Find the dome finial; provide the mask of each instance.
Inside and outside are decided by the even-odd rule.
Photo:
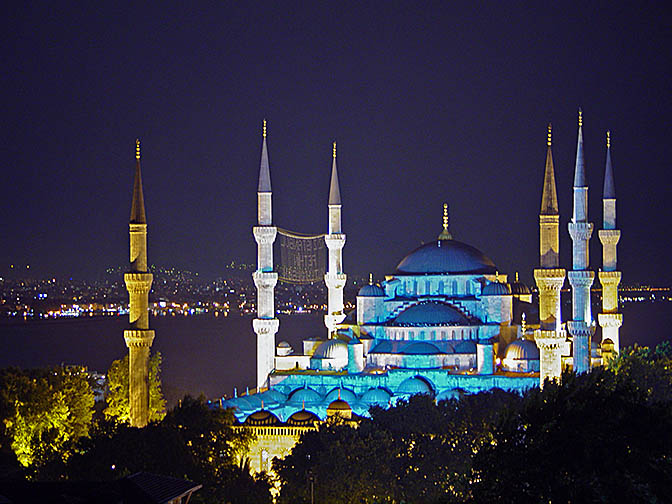
[[[448,203],[443,203],[443,211],[442,224],[443,228],[438,238],[440,240],[447,240],[452,239],[452,235],[449,231],[449,207]]]
[[[336,159],[336,141],[334,141],[333,144],[333,158]]]
[[[606,133],[606,141],[607,149],[610,149],[610,130],[607,130]]]
[[[267,122],[265,118],[263,121],[262,134],[264,139],[267,135]]]
[[[578,113],[578,126],[581,127],[582,127],[582,110],[583,109],[579,108]]]
[[[519,274],[516,270],[515,275],[515,282],[519,282]]]
[[[373,283],[373,276],[371,272],[369,275],[369,285],[372,285]]]
[[[547,139],[547,143],[548,147],[551,147],[552,143],[552,125],[549,121],[548,128]]]
[[[525,312],[523,312],[521,318],[522,318],[521,325],[521,331],[523,336],[523,338],[526,332],[526,316]]]
[[[140,140],[138,139],[136,139],[136,160],[140,161]]]

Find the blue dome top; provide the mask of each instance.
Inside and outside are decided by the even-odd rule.
[[[357,296],[368,297],[384,297],[385,293],[383,289],[378,285],[374,284],[367,284],[361,288],[358,292]]]
[[[441,353],[439,349],[434,345],[430,343],[426,342],[418,341],[419,342],[414,342],[408,345],[402,349],[401,353],[409,355],[430,355],[437,354]]]
[[[509,285],[505,283],[496,282],[492,282],[484,286],[481,293],[483,295],[509,295],[512,293]]]
[[[344,388],[333,388],[326,396],[324,402],[330,403],[338,399],[340,393],[340,399],[348,403],[352,404],[357,401],[357,397],[355,393],[351,390]]]
[[[322,398],[316,391],[310,388],[304,387],[294,391],[291,395],[289,399],[290,402],[300,404],[304,402],[307,403],[312,403],[321,402]]]
[[[430,301],[414,305],[401,312],[394,320],[394,324],[411,326],[420,325],[428,325],[432,326],[443,325],[467,325],[469,320],[459,311],[455,308],[445,303]]]
[[[466,274],[495,273],[496,268],[491,259],[474,247],[455,240],[436,240],[419,247],[406,256],[397,266],[396,273],[401,274],[443,274],[447,273],[458,274]]]

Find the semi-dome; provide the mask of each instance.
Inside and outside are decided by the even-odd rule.
[[[416,377],[407,378],[406,380],[402,381],[398,388],[398,392],[404,394],[408,394],[412,395],[417,394],[427,394],[432,395],[433,391],[430,385],[426,381],[421,378],[416,376]]]
[[[332,389],[325,397],[325,402],[329,403],[335,400],[340,399],[346,401],[351,404],[357,401],[357,397],[355,393],[351,390],[346,388],[337,388]]]
[[[267,410],[261,410],[253,413],[248,416],[243,424],[254,426],[265,426],[276,425],[280,423],[279,419],[272,413]]]
[[[360,288],[357,295],[361,297],[384,297],[385,293],[383,289],[378,285],[376,284],[367,284]]]
[[[280,404],[284,403],[287,399],[287,396],[278,390],[271,388],[261,394],[264,398],[265,401],[267,398]]]
[[[484,296],[509,295],[512,293],[511,288],[507,283],[495,282],[491,282],[483,287],[481,294]]]
[[[496,268],[492,260],[479,250],[467,244],[454,240],[436,240],[423,245],[414,250],[401,260],[396,269],[396,274],[488,274],[495,273]]]
[[[462,340],[454,346],[454,352],[461,354],[474,354],[477,352],[476,343],[472,340]]]
[[[372,388],[366,391],[362,396],[362,402],[363,402],[369,405],[377,404],[380,405],[388,405],[389,402],[392,396],[388,391],[380,387]]]
[[[411,343],[402,349],[400,353],[408,355],[434,355],[442,352],[433,344],[426,342],[419,341]]]
[[[339,339],[331,338],[319,345],[314,354],[314,358],[337,359],[344,359],[347,361],[348,356],[347,343]]]
[[[445,303],[432,301],[428,301],[411,306],[399,314],[394,321],[394,325],[405,325],[409,326],[422,325],[434,326],[443,325],[467,325],[469,320],[457,309]]]
[[[510,360],[538,360],[540,355],[539,350],[534,341],[523,339],[518,339],[509,344],[506,349],[505,359]]]

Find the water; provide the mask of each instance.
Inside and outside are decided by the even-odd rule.
[[[164,393],[171,406],[186,393],[214,398],[224,394],[231,395],[234,387],[241,391],[248,387],[254,387],[256,365],[255,337],[249,316],[216,317],[209,315],[186,317],[153,317],[150,324],[156,333],[153,349],[162,352]],[[127,317],[93,318],[27,321],[3,321],[0,325],[0,366],[38,367],[62,364],[81,364],[94,371],[105,372],[113,360],[123,357],[127,351],[123,338],[123,331],[127,326]],[[672,303],[627,303],[621,309],[625,319],[621,330],[621,345],[626,346],[636,343],[650,346],[672,337]],[[280,330],[276,341],[287,340],[296,351],[301,351],[300,341],[306,337],[327,335],[321,314],[281,316]]]

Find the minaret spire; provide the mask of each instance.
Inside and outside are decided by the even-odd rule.
[[[328,336],[332,337],[336,330],[336,326],[345,319],[343,296],[343,289],[346,282],[346,275],[343,271],[342,260],[342,252],[347,236],[342,232],[341,223],[341,200],[336,159],[336,142],[333,142],[332,151],[332,165],[328,206],[328,234],[324,237],[328,250],[328,270],[325,276],[325,282],[328,289],[328,309],[324,319],[328,332]]]
[[[607,145],[603,192],[603,228],[597,233],[602,244],[602,270],[597,274],[602,285],[602,311],[597,317],[602,330],[602,350],[603,362],[612,357],[620,351],[620,342],[619,329],[622,324],[622,314],[618,313],[618,288],[621,278],[621,272],[617,270],[617,246],[622,232],[616,228],[616,197],[611,156],[611,145],[610,132],[607,131],[606,141]]]
[[[540,329],[535,331],[534,335],[536,343],[540,350],[540,383],[542,387],[546,379],[559,380],[561,373],[561,355],[562,345],[566,337],[560,321],[561,291],[565,278],[566,273],[564,269],[559,268],[559,213],[552,152],[552,126],[549,122],[547,129],[547,148],[541,204],[539,218],[540,240],[540,268],[534,269],[534,276],[539,292],[539,305]]]
[[[253,321],[253,328],[257,336],[257,364],[256,385],[257,391],[268,386],[269,375],[274,370],[275,342],[275,335],[279,327],[279,320],[275,317],[274,302],[274,289],[277,283],[278,275],[274,270],[273,259],[273,246],[277,233],[277,228],[272,225],[272,195],[270,177],[270,169],[267,146],[267,123],[264,119],[262,130],[262,146],[257,197],[258,203],[258,225],[253,228],[253,232],[257,246],[257,269],[252,275],[257,292],[257,316]]]
[[[329,198],[329,205],[341,205],[340,187],[338,177],[336,155],[336,143],[334,140],[333,144],[332,157],[333,158],[332,165],[330,185]]]
[[[149,354],[155,335],[154,331],[149,329],[148,296],[154,276],[148,271],[147,252],[147,230],[140,165],[140,141],[136,139],[136,161],[133,196],[129,226],[130,242],[130,271],[123,276],[129,295],[129,315],[130,329],[124,331],[124,338],[129,351],[129,411],[131,427],[145,427],[149,420]]]
[[[588,221],[588,188],[586,184],[582,127],[583,122],[582,111],[579,110],[577,147],[573,193],[573,216],[568,228],[573,244],[573,270],[569,272],[568,276],[572,290],[573,317],[568,323],[568,328],[573,340],[573,363],[575,372],[580,373],[590,370],[591,337],[594,331],[594,326],[591,311],[590,289],[594,279],[594,272],[589,270],[589,243],[593,230],[593,224]]]

